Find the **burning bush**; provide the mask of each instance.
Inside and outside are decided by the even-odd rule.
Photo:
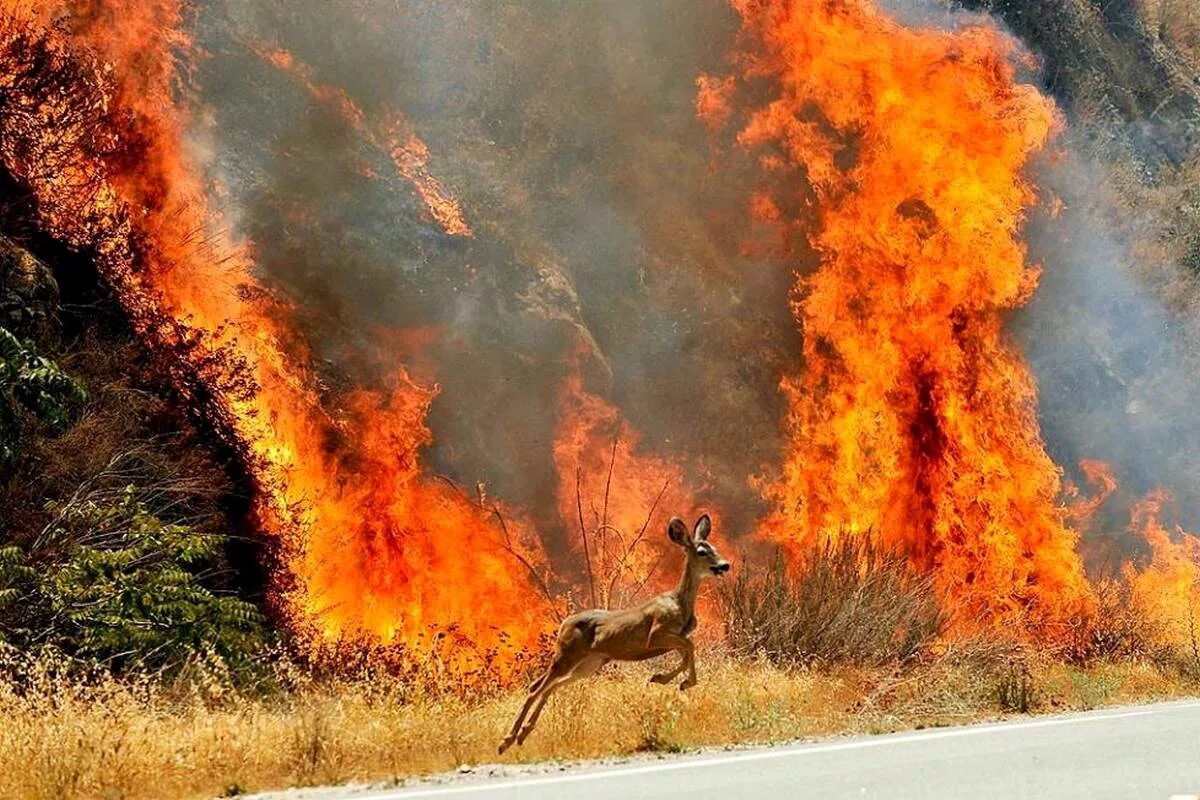
[[[971,627],[981,620],[1025,628],[1040,640],[1059,636],[1090,607],[1089,588],[1074,546],[1077,538],[1058,509],[1059,475],[1042,442],[1036,416],[1036,390],[1026,363],[1004,334],[1004,314],[1027,303],[1038,281],[1017,234],[1037,198],[1024,170],[1060,124],[1053,103],[1016,77],[1016,44],[994,27],[982,25],[949,31],[906,27],[866,0],[832,4],[804,0],[738,4],[745,40],[754,47],[726,94],[737,110],[736,144],[754,152],[762,166],[764,189],[754,201],[758,216],[805,236],[822,261],[814,274],[798,274],[792,309],[804,333],[803,369],[784,380],[791,441],[780,471],[765,488],[777,509],[763,529],[796,562],[830,531],[867,533],[889,547],[901,547],[917,567],[933,572],[939,592],[954,604],[955,622]]]
[[[1080,649],[1085,656],[1106,659],[1119,659],[1149,657],[1157,662],[1169,658],[1170,652],[1163,644],[1164,627],[1162,621],[1151,616],[1137,600],[1128,581],[1109,577],[1095,582],[1097,609],[1096,617],[1086,631],[1086,640]]]
[[[883,549],[870,537],[846,536],[828,540],[810,554],[800,572],[790,573],[779,554],[764,571],[743,570],[721,596],[726,638],[736,653],[748,656],[762,655],[779,664],[830,663],[879,664],[910,659],[937,636],[945,622],[931,578],[913,573],[904,555]]]

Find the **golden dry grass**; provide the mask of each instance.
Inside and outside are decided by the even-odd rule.
[[[713,649],[700,655],[701,685],[685,695],[670,687],[647,685],[648,667],[612,668],[592,681],[557,694],[527,745],[498,759],[494,749],[521,700],[518,692],[471,698],[416,689],[386,678],[323,681],[291,676],[292,689],[253,697],[222,691],[220,682],[194,684],[188,690],[106,679],[87,685],[46,672],[36,674],[23,692],[0,686],[0,796],[7,798],[149,798],[210,797],[230,793],[361,780],[384,781],[454,769],[463,764],[592,758],[652,751],[667,752],[720,744],[744,744],[846,733],[874,733],[920,726],[953,724],[1005,714],[998,690],[1009,667],[950,654],[923,665],[901,669],[838,668],[784,671],[761,662],[739,662]],[[1053,662],[1021,663],[1022,674],[1029,674],[1032,711],[1077,709],[1199,692],[1197,683],[1144,663],[1098,664],[1085,670]]]

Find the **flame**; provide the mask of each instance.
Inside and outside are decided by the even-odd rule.
[[[690,514],[697,509],[695,495],[677,463],[642,452],[642,437],[622,416],[618,409],[602,398],[586,390],[576,363],[560,389],[553,455],[560,481],[557,494],[558,508],[565,530],[578,532],[575,555],[585,563],[588,594],[582,600],[585,604],[612,607],[628,604],[644,589],[661,590],[676,579],[674,551],[663,531],[670,516]]]
[[[1169,494],[1162,490],[1155,490],[1133,507],[1130,529],[1145,539],[1151,550],[1150,561],[1140,569],[1135,564],[1127,564],[1123,571],[1130,586],[1133,603],[1153,624],[1158,631],[1162,644],[1200,656],[1200,538],[1177,527],[1175,540],[1161,523],[1163,508],[1170,500]]]
[[[421,474],[419,452],[432,439],[424,421],[433,394],[399,371],[392,386],[379,391],[359,390],[339,402],[324,397],[303,342],[288,323],[290,311],[255,278],[249,250],[224,239],[219,212],[208,204],[199,169],[184,148],[189,115],[173,98],[177,72],[172,53],[190,50],[179,0],[92,0],[54,5],[2,0],[0,34],[1,91],[0,156],[10,175],[33,197],[43,230],[90,256],[140,334],[169,367],[178,386],[240,454],[257,490],[255,511],[261,529],[278,537],[281,562],[291,574],[279,583],[282,603],[298,629],[328,640],[364,639],[442,655],[455,667],[512,666],[519,651],[537,644],[547,616],[526,572],[542,558],[535,541],[517,529],[501,528],[463,495]],[[447,641],[475,645],[441,651]]]
[[[760,531],[798,562],[824,537],[863,533],[909,553],[915,567],[932,572],[959,625],[975,620],[1053,635],[1089,613],[1092,603],[1075,540],[1117,485],[1098,461],[1080,465],[1099,494],[1063,507],[1060,474],[1045,452],[1037,426],[1034,379],[1002,329],[1006,313],[1025,304],[1038,282],[1017,234],[1036,196],[1022,172],[1059,125],[1052,103],[1014,77],[1015,44],[983,24],[950,32],[905,28],[864,0],[731,0],[744,24],[738,75],[700,77],[696,108],[715,134],[737,122],[737,143],[758,156],[765,184],[749,199],[756,217],[783,233],[778,253],[807,253],[796,237],[805,236],[820,264],[797,277],[791,309],[804,334],[803,365],[782,380],[790,439],[779,473],[762,484],[775,509]],[[318,643],[357,640],[404,647],[465,672],[490,666],[511,674],[521,651],[538,646],[549,618],[539,541],[515,514],[424,474],[420,454],[433,440],[426,419],[437,392],[397,367],[387,385],[333,395],[321,383],[289,306],[255,276],[252,247],[229,240],[198,164],[185,146],[191,124],[176,56],[195,57],[182,0],[0,0],[0,162],[30,199],[43,231],[90,257],[181,392],[239,454],[255,487],[255,523],[278,542],[279,602],[296,627]],[[591,601],[616,606],[671,579],[660,517],[696,509],[697,492],[676,461],[654,455],[614,405],[586,390],[577,360],[561,386],[554,446],[558,510],[568,531],[579,527]],[[429,149],[398,110],[382,108],[369,115],[342,89],[322,84],[289,52],[255,43],[253,50],[334,110],[410,182],[432,217],[449,236],[472,236],[459,203],[429,169]],[[1124,568],[1135,595],[1179,645],[1195,639],[1200,540],[1180,530],[1174,538],[1158,522],[1165,496],[1156,493],[1137,509],[1133,525],[1153,551],[1148,564]]]
[[[1021,171],[1060,124],[1051,102],[1014,77],[1015,43],[984,24],[952,32],[904,27],[865,0],[734,0],[748,47],[738,85],[750,107],[736,139],[740,146],[759,153],[771,184],[755,204],[772,212],[799,208],[786,223],[813,226],[810,241],[821,260],[817,270],[797,279],[792,310],[804,333],[803,370],[784,379],[790,440],[781,473],[764,488],[777,508],[762,530],[798,560],[821,537],[863,532],[909,552],[915,565],[932,570],[957,619],[1058,628],[1089,610],[1091,596],[1059,498],[1060,474],[1045,452],[1035,417],[1036,390],[1030,372],[1002,331],[1005,313],[1026,303],[1038,280],[1017,234],[1035,197]],[[722,109],[709,81],[700,109]]]
[[[473,233],[458,202],[428,169],[429,149],[412,129],[403,114],[391,109],[383,109],[377,121],[369,120],[367,115],[344,89],[315,81],[310,68],[288,51],[251,41],[247,46],[261,58],[300,83],[316,101],[336,109],[341,118],[370,145],[390,158],[399,174],[411,184],[431,215],[448,235],[470,237]]]
[[[1068,484],[1065,489],[1065,494],[1070,501],[1067,508],[1067,516],[1073,529],[1080,532],[1086,532],[1090,527],[1097,511],[1117,491],[1118,483],[1111,465],[1097,459],[1082,459],[1078,464],[1086,482],[1097,490],[1089,497],[1083,497],[1078,487]]]

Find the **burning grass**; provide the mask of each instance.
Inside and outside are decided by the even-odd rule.
[[[496,692],[466,696],[367,672],[351,677],[318,679],[284,665],[274,670],[272,690],[235,690],[210,673],[167,686],[148,679],[123,681],[103,676],[84,681],[64,674],[51,661],[35,664],[20,684],[5,683],[0,689],[0,795],[13,798],[149,798],[206,797],[275,788],[357,781],[389,781],[497,761],[495,744],[524,693]],[[499,762],[596,758],[855,733],[873,733],[994,718],[1021,708],[1039,713],[1177,696],[1200,690],[1197,679],[1145,661],[1102,661],[1085,668],[1021,655],[1006,646],[976,641],[906,667],[781,668],[763,660],[742,660],[714,648],[700,654],[701,685],[689,693],[646,684],[651,664],[607,670],[594,680],[565,689],[551,704],[535,737]]]

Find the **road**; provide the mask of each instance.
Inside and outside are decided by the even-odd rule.
[[[970,798],[974,800],[1037,798],[1164,800],[1200,796],[1200,701],[1186,701],[991,724],[830,741],[821,743],[721,753],[515,779],[455,783],[350,795],[359,800],[410,800],[444,798],[467,800],[571,800],[738,798]]]

